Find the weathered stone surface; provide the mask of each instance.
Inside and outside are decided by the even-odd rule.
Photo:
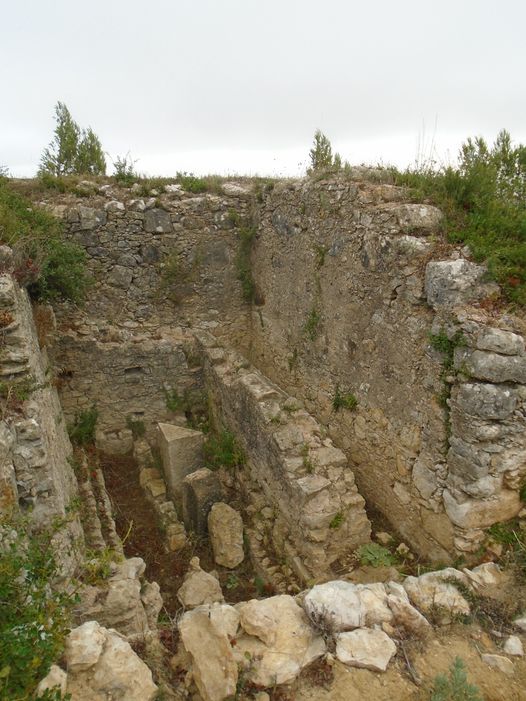
[[[525,633],[526,633],[526,615],[520,617],[515,619],[513,623],[514,623],[515,627],[516,627]]]
[[[243,522],[240,514],[228,505],[220,502],[213,505],[208,515],[208,527],[209,535],[214,555],[214,559],[217,564],[229,568],[234,568],[242,562],[244,558],[243,531]]]
[[[216,473],[206,468],[202,468],[186,476],[183,481],[183,520],[187,529],[192,530],[197,533],[204,534],[207,532],[209,512],[214,503],[222,501],[223,497],[223,491]]]
[[[219,604],[212,606],[202,606],[184,614],[179,624],[179,629],[183,645],[192,658],[192,675],[204,701],[221,701],[235,694],[238,677],[238,668],[230,641],[236,634],[239,616],[233,607]]]
[[[178,591],[177,596],[182,605],[187,609],[195,608],[204,604],[211,604],[217,602],[223,602],[224,599],[219,581],[212,575],[201,569],[199,562],[199,558],[193,557],[190,562],[189,570],[186,575],[183,584]]]
[[[484,383],[479,383],[467,382],[459,385],[456,401],[461,411],[467,414],[489,420],[503,420],[508,418],[513,412],[517,406],[519,399],[517,389],[506,386]]]
[[[51,665],[50,671],[48,673],[40,682],[37,687],[36,692],[37,699],[38,698],[43,695],[46,691],[58,688],[63,696],[65,695],[67,687],[67,676],[66,672],[56,665]]]
[[[526,383],[526,356],[506,356],[479,350],[475,350],[462,360],[470,376],[474,378],[490,382],[498,382],[496,383],[509,382]]]
[[[468,579],[463,573],[453,568],[448,568],[435,572],[427,573],[418,577],[409,576],[404,581],[403,585],[412,603],[421,611],[425,613],[434,612],[443,624],[449,623],[455,615],[467,615],[471,612],[469,604],[454,584],[447,581],[453,579],[464,585],[468,585]]]
[[[496,328],[486,327],[478,335],[476,342],[477,349],[493,352],[506,355],[523,355],[525,351],[525,342],[523,337],[515,333]]]
[[[505,576],[498,565],[493,562],[484,563],[470,570],[466,568],[462,570],[468,579],[470,585],[477,591],[483,591],[485,587],[491,586],[490,587],[498,586],[504,581]]]
[[[168,486],[168,491],[173,498],[180,500],[182,493],[182,481],[186,476],[202,467],[203,461],[203,447],[204,437],[201,432],[170,424],[160,423],[158,427],[159,445],[162,461],[164,475]]]
[[[390,660],[396,652],[396,645],[383,631],[366,628],[361,628],[350,632],[340,633],[336,639],[336,656],[341,662],[350,666],[368,669],[373,671],[382,672],[386,670]]]
[[[488,293],[489,287],[481,282],[486,272],[485,268],[463,259],[448,261],[433,261],[428,263],[425,274],[425,287],[428,304],[434,308],[458,305],[468,302]]]
[[[248,678],[256,684],[266,687],[291,681],[298,675],[302,668],[325,653],[326,647],[322,637],[316,634],[311,627],[304,612],[291,596],[281,595],[262,600],[254,600],[237,606],[240,613],[240,623],[247,635],[238,636],[234,651],[237,662],[245,667]]]
[[[463,502],[458,502],[448,490],[444,490],[443,497],[446,512],[453,523],[463,528],[486,528],[496,522],[508,520],[517,515],[521,508],[521,502],[517,492],[505,490],[495,497],[490,499],[478,500],[469,499]]]
[[[310,620],[316,623],[322,623],[327,629],[335,631],[344,631],[359,627],[362,621],[362,615],[360,601],[355,585],[341,580],[338,580],[314,586],[304,598],[304,607]]]
[[[393,204],[382,205],[379,209],[395,216],[398,222],[400,229],[403,233],[418,233],[426,235],[437,232],[444,215],[438,208],[428,205],[420,204],[397,203]]]
[[[68,670],[74,673],[87,670],[97,663],[102,652],[106,640],[105,631],[96,621],[89,621],[74,629],[67,637],[65,645],[65,654],[68,665]]]
[[[516,656],[524,656],[524,651],[522,642],[518,636],[512,635],[505,640],[503,649],[506,654]]]
[[[160,209],[149,209],[144,216],[144,228],[146,232],[167,233],[171,232],[173,228],[169,213]]]
[[[73,701],[105,701],[109,698],[119,698],[128,701],[153,701],[157,693],[157,688],[153,681],[151,671],[132,649],[128,642],[115,632],[102,627],[92,620],[73,630],[66,639],[65,658],[68,671],[67,680],[67,692],[71,694]]]
[[[102,210],[98,210],[83,206],[78,206],[78,212],[80,219],[80,230],[89,230],[105,224],[107,218],[106,213]]]
[[[481,657],[482,661],[486,663],[489,666],[509,676],[514,674],[514,667],[512,662],[508,658],[501,655],[495,654],[482,654]]]

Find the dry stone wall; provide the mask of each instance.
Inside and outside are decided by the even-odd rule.
[[[244,480],[249,502],[253,491],[262,491],[275,517],[271,526],[273,547],[278,551],[291,556],[297,574],[305,581],[313,576],[326,575],[332,563],[370,539],[370,525],[364,510],[364,501],[357,491],[353,474],[342,451],[335,447],[321,426],[296,401],[266,379],[239,354],[223,349],[212,335],[201,332],[197,337],[203,354],[205,381],[209,394],[210,404],[218,421],[235,434],[247,456],[246,469],[251,472]]]
[[[498,293],[495,285],[485,282],[484,269],[466,260],[467,250],[435,244],[443,215],[434,207],[409,202],[405,190],[385,183],[310,180],[278,185],[263,203],[252,261],[261,306],[254,311],[251,360],[274,381],[305,401],[306,408],[318,418],[351,461],[359,489],[371,507],[379,509],[420,554],[442,561],[454,553],[470,554],[479,548],[485,527],[516,515],[521,507],[518,490],[526,471],[524,436],[524,354],[520,320],[486,313],[478,302]],[[453,362],[431,342],[431,335],[450,341],[448,352],[462,339]],[[337,407],[338,399],[351,393],[358,399],[355,411]]]

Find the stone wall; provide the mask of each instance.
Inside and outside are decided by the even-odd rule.
[[[66,519],[65,527],[56,533],[55,539],[60,544],[62,571],[66,577],[75,566],[75,548],[67,547],[82,540],[82,531],[74,506],[78,493],[77,482],[69,461],[72,451],[61,408],[46,355],[39,347],[31,306],[26,292],[20,288],[10,275],[0,275],[0,317],[2,325],[0,339],[0,375],[2,391],[0,426],[0,516],[10,519],[20,511],[29,517],[31,527],[38,529],[49,527],[55,519]]]
[[[251,215],[251,188],[226,182],[221,195],[207,193],[196,195],[183,191],[179,185],[168,185],[163,192],[151,190],[151,196],[139,197],[137,187],[125,188],[102,186],[97,194],[87,199],[78,198],[61,205],[48,203],[53,212],[64,219],[67,235],[84,247],[88,255],[88,265],[96,282],[96,294],[90,294],[85,308],[90,316],[117,324],[131,320],[149,323],[163,321],[191,327],[202,323],[223,335],[243,340],[248,310],[242,298],[236,272],[236,258],[239,246],[239,226],[247,223]]]
[[[498,293],[496,286],[484,282],[484,269],[464,259],[467,251],[437,242],[442,216],[435,207],[411,203],[403,189],[387,184],[333,179],[329,181],[300,181],[278,185],[261,206],[259,231],[251,258],[261,306],[254,310],[250,360],[289,393],[300,397],[351,461],[359,489],[370,507],[378,509],[413,547],[427,557],[444,561],[454,552],[465,554],[478,550],[485,526],[515,515],[520,509],[517,487],[525,475],[523,341],[491,327],[518,332],[521,321],[471,305]],[[444,354],[432,346],[430,334],[456,336],[469,345],[457,351],[456,367],[445,373]],[[480,334],[511,339],[499,347],[472,354]],[[359,403],[354,411],[334,407],[335,397],[352,393]],[[496,365],[493,376],[482,376],[477,368],[482,362]],[[478,381],[497,383],[494,390]]]
[[[61,402],[68,422],[73,421],[76,415],[94,406],[98,409],[97,438],[100,448],[110,453],[130,452],[133,446],[132,429],[145,430],[148,437],[153,439],[155,424],[160,421],[172,421],[177,417],[167,407],[167,398],[176,396],[180,399],[179,418],[184,421],[183,409],[186,402],[195,400],[201,394],[201,376],[199,367],[191,367],[184,352],[187,337],[181,328],[155,330],[112,326],[108,324],[83,319],[72,327],[60,331],[54,344],[53,355],[59,378]]]
[[[209,402],[217,422],[232,431],[247,457],[244,469],[250,473],[240,477],[239,482],[245,485],[247,503],[252,499],[252,491],[262,492],[268,508],[275,516],[270,526],[274,550],[288,556],[301,579],[308,581],[312,576],[327,576],[332,563],[348,554],[370,538],[370,525],[364,510],[364,501],[357,491],[353,474],[342,451],[335,447],[321,425],[301,407],[299,403],[270,382],[241,356],[220,346],[214,336],[198,332],[198,341],[203,355],[205,382],[209,396]]]

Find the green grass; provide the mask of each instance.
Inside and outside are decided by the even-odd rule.
[[[336,412],[343,408],[353,412],[357,408],[358,404],[358,400],[354,394],[347,392],[341,392],[338,384],[336,387],[332,405],[335,412]]]
[[[400,172],[392,168],[396,184],[410,187],[417,202],[427,198],[442,209],[446,216],[445,229],[450,242],[468,244],[475,261],[487,263],[490,277],[501,285],[508,300],[521,305],[526,304],[526,147],[521,144],[513,145],[509,134],[502,130],[491,147],[481,138],[469,139],[462,145],[458,166],[449,166],[438,169],[427,167]]]
[[[379,567],[383,566],[387,567],[395,565],[397,562],[397,557],[385,547],[376,543],[369,543],[361,546],[357,549],[356,553],[359,559],[361,565],[369,565],[375,567]]]

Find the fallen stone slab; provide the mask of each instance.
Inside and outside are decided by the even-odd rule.
[[[217,564],[229,568],[235,568],[243,561],[244,557],[243,530],[243,523],[241,515],[235,509],[224,503],[220,502],[213,505],[208,515],[208,531],[214,555],[214,559]]]
[[[204,571],[200,566],[200,562],[198,557],[193,557],[190,562],[190,567],[182,585],[177,592],[177,596],[180,602],[186,609],[190,609],[207,604],[224,601],[223,595],[219,581],[212,575]]]

